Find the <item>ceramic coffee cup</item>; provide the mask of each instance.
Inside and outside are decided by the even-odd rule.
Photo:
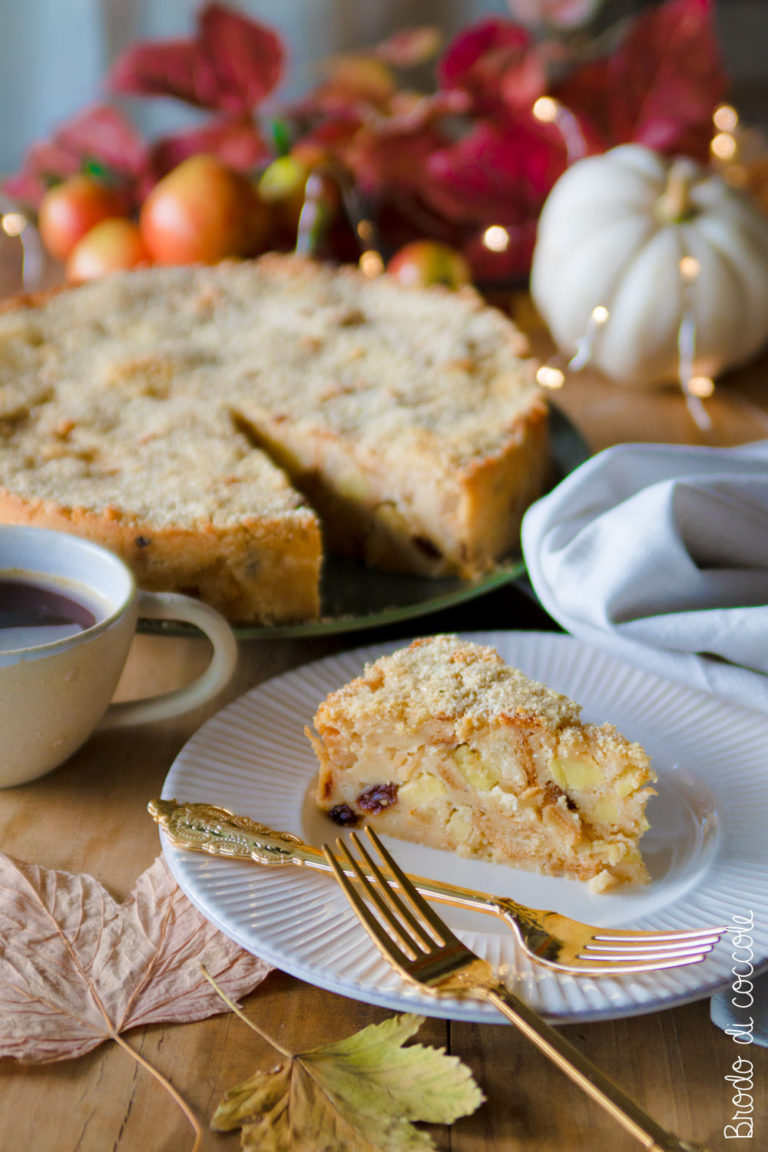
[[[178,715],[205,703],[228,683],[236,664],[237,646],[230,626],[214,609],[189,597],[173,593],[153,593],[137,590],[131,571],[112,552],[77,536],[33,527],[0,525],[0,788],[29,781],[59,766],[98,728],[142,723]],[[207,636],[214,649],[205,671],[188,686],[146,699],[111,704],[139,618],[172,620],[193,624]]]

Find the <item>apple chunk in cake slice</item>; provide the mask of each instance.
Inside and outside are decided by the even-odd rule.
[[[362,675],[332,694],[318,707],[310,737],[320,763],[316,802],[338,824],[370,823],[388,835],[531,870],[588,880],[597,891],[620,882],[644,882],[649,878],[637,844],[646,828],[645,807],[655,777],[644,749],[624,738],[611,724],[581,724],[579,705],[506,664],[494,649],[448,635],[415,640],[411,645],[368,666]]]

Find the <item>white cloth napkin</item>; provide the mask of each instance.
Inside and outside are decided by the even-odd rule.
[[[717,449],[649,444],[624,445],[606,450],[586,462],[529,510],[522,525],[523,552],[533,588],[547,612],[565,629],[655,673],[725,697],[734,702],[768,712],[768,440],[735,448]]]
[[[719,449],[648,444],[618,446],[602,452],[581,466],[527,512],[522,527],[523,552],[532,586],[545,609],[565,630],[651,672],[768,713],[768,440],[735,448]],[[755,1042],[768,1046],[768,977],[755,981]],[[712,998],[712,1020],[724,1030],[734,1024],[730,988]]]

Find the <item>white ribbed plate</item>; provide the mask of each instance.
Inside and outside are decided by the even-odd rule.
[[[405,870],[500,894],[540,908],[550,908],[598,925],[668,929],[732,924],[732,916],[754,913],[755,966],[768,961],[768,878],[765,821],[768,799],[764,717],[631,667],[571,637],[545,633],[491,632],[467,636],[496,647],[505,660],[582,704],[584,720],[614,723],[626,736],[644,744],[659,775],[658,793],[648,804],[651,827],[642,844],[652,879],[648,886],[594,895],[581,883],[458,858],[446,853],[399,841],[388,841]],[[500,1021],[491,1006],[458,1000],[437,1000],[405,984],[381,958],[330,877],[304,869],[231,862],[164,846],[173,874],[194,904],[232,939],[290,974],[332,991],[394,1009],[472,1021]],[[186,745],[171,768],[162,796],[220,805],[317,845],[335,839],[340,831],[311,804],[316,759],[304,732],[322,698],[360,672],[364,663],[405,643],[374,645],[312,663],[264,683],[216,714]],[[727,937],[703,963],[664,972],[613,978],[560,975],[528,960],[517,948],[510,929],[494,917],[443,906],[440,911],[472,948],[495,964],[504,965],[517,992],[551,1020],[574,1021],[637,1014],[701,998],[730,982],[732,961]]]

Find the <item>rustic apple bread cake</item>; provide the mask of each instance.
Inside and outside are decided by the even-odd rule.
[[[645,882],[648,875],[637,844],[647,827],[644,811],[655,775],[641,746],[626,740],[611,724],[582,724],[579,705],[506,664],[494,649],[445,635],[422,639],[369,665],[361,676],[330,695],[317,709],[311,740],[320,763],[316,797],[318,805],[339,825],[369,823],[385,834],[518,867],[587,880],[598,891],[621,882]]]
[[[385,275],[369,280],[354,268],[334,268],[296,257],[271,254],[259,259],[207,267],[154,267],[19,301],[0,314],[0,520],[64,528],[102,541],[120,551],[144,586],[195,592],[239,622],[303,620],[317,615],[319,574],[323,549],[351,553],[376,566],[429,574],[454,573],[470,579],[486,571],[518,542],[521,513],[543,488],[548,474],[547,415],[523,338],[514,325],[472,291],[407,288]]]

